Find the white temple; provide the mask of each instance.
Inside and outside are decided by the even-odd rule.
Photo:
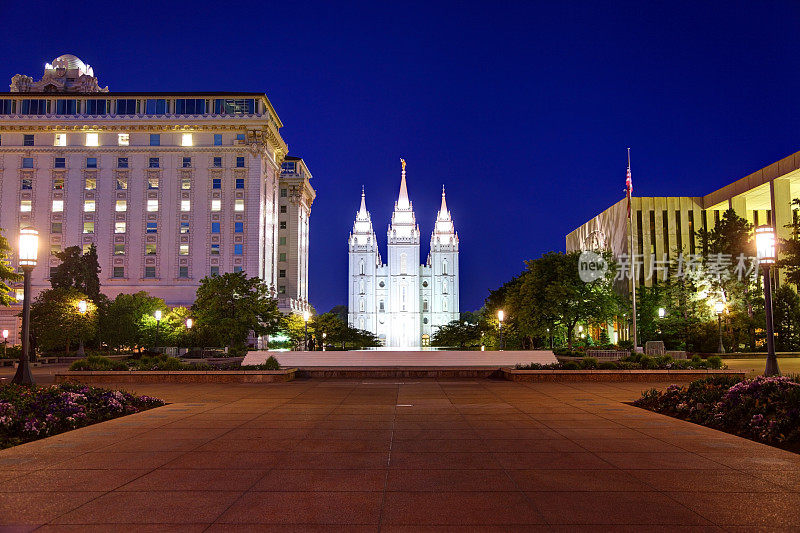
[[[425,264],[420,264],[420,232],[407,191],[405,161],[401,159],[402,171],[399,194],[388,230],[388,263],[383,263],[362,187],[361,203],[349,240],[349,322],[354,327],[370,331],[377,335],[385,346],[402,348],[426,346],[437,327],[459,319],[459,284],[458,239],[450,213],[447,208],[444,187],[440,207],[431,237],[429,254]]]

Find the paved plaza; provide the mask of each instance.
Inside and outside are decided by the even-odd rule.
[[[749,531],[755,527],[795,529],[800,526],[800,456],[626,405],[646,385],[631,383],[526,384],[492,380],[346,381],[307,380],[269,385],[136,385],[134,391],[167,399],[171,405],[67,433],[0,452],[0,524],[19,530],[124,531],[172,531],[307,530],[335,528],[347,531],[420,531],[441,526],[464,526],[469,530],[605,530],[614,526],[624,531],[725,530]]]

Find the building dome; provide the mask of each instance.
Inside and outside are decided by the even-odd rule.
[[[78,70],[80,74],[87,74],[91,76],[93,75],[92,68],[74,55],[70,54],[64,54],[54,59],[51,63],[47,64],[45,68],[55,69],[59,68],[63,68],[67,70]]]

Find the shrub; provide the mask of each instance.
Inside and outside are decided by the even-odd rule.
[[[641,368],[650,370],[654,369],[658,369],[658,362],[650,356],[645,355],[640,357],[638,362]]]
[[[577,370],[581,369],[580,365],[577,362],[573,361],[569,361],[567,362],[562,364],[562,369],[567,370]]]
[[[17,345],[10,346],[6,346],[5,350],[0,351],[0,358],[9,359],[19,359],[22,353],[21,346]]]
[[[711,369],[719,369],[723,368],[723,364],[722,359],[720,356],[714,355],[715,356],[710,356],[707,360],[708,364]]]
[[[280,365],[278,361],[274,356],[270,355],[265,362],[257,365],[241,365],[241,368],[245,370],[280,370]]]
[[[90,355],[85,358],[73,362],[68,369],[71,371],[125,371],[129,369],[125,362],[118,360],[114,360],[107,357],[95,355]]]
[[[598,369],[605,370],[614,370],[619,368],[619,367],[618,363],[610,361],[603,361],[605,362],[600,362],[597,366]]]
[[[144,356],[137,360],[131,361],[131,370],[158,371],[169,371],[203,369],[198,365],[192,365],[181,362],[179,359],[160,354],[152,357],[148,356]]]
[[[582,369],[588,369],[586,370],[596,369],[599,361],[595,358],[584,356],[580,363]]]

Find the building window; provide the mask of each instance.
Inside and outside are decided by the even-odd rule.
[[[159,179],[155,177],[150,177],[152,178],[148,178],[148,189],[151,190],[155,190],[159,189]]]
[[[53,180],[53,184],[52,188],[55,190],[63,190],[64,186],[64,178],[56,178]]]
[[[149,141],[150,146],[160,146],[160,134],[150,134],[149,138],[150,142]]]
[[[283,205],[281,206],[280,207],[280,213],[282,214],[286,214],[287,212],[287,206]]]
[[[32,190],[32,179],[30,178],[22,178],[21,181],[21,189],[24,190]]]
[[[166,114],[166,99],[147,99],[145,107],[145,114]]]
[[[286,270],[282,269],[280,270],[279,271],[279,278],[285,278],[286,276]]]
[[[179,272],[178,277],[181,278],[188,278],[189,276],[189,271],[188,266],[179,266]]]
[[[243,271],[243,270],[242,266],[236,265],[233,268],[233,272],[235,273],[239,273]]]
[[[286,286],[279,286],[278,290],[279,294],[286,294]]]
[[[151,243],[145,245],[145,254],[148,255],[156,255],[157,251],[157,245],[152,243]]]
[[[66,134],[64,133],[56,133],[54,136],[54,146],[66,146],[67,142]]]
[[[235,188],[238,189],[244,189],[245,187],[245,179],[243,178],[236,178],[235,183]]]
[[[212,222],[211,225],[211,233],[218,234],[220,233],[220,222]]]
[[[63,157],[56,157],[54,160],[54,168],[65,168],[65,158]]]
[[[86,234],[93,234],[94,232],[94,222],[86,221],[83,224],[83,233]]]
[[[222,167],[222,157],[215,157],[217,156],[213,157],[213,167],[218,168]]]
[[[407,254],[403,253],[400,257],[400,274],[404,275],[407,274]]]
[[[234,255],[243,255],[243,244],[234,244]]]
[[[363,258],[359,263],[359,267],[360,275],[364,275],[365,273],[365,264],[363,260]]]
[[[32,134],[24,134],[23,137],[23,146],[34,146],[34,135]]]
[[[285,236],[283,237],[279,237],[279,245],[286,245],[286,238]]]
[[[154,212],[158,211],[159,207],[159,204],[157,199],[148,199],[147,202],[147,211],[150,212]]]
[[[211,255],[219,255],[220,253],[220,245],[218,244],[211,244]]]
[[[180,222],[180,231],[179,229],[180,234],[188,234],[189,232],[189,222]]]
[[[131,115],[136,114],[137,110],[137,99],[117,99],[116,102],[116,115]]]
[[[154,234],[157,233],[157,222],[147,222],[146,225],[146,233],[150,234]]]
[[[219,274],[219,267],[217,266],[211,266],[210,269],[210,275],[213,276],[218,276]]]
[[[189,146],[193,146],[193,137],[192,133],[183,133],[181,137],[181,146],[187,147]]]
[[[284,188],[283,188],[281,189],[280,190],[280,197],[285,198],[288,196],[288,190]]]
[[[126,231],[126,222],[124,221],[118,221],[116,222],[115,223],[115,228],[114,232],[117,234],[124,234]]]
[[[279,224],[279,229],[287,229],[287,225],[286,221],[281,221]]]
[[[180,244],[179,249],[179,255],[184,256],[188,255],[189,253],[189,245],[187,244]]]
[[[243,157],[236,157],[236,167],[239,168],[244,168],[245,166],[245,158]]]
[[[95,190],[96,188],[96,179],[94,178],[86,178],[85,181],[85,190]]]
[[[22,158],[22,168],[33,168],[33,158],[29,157],[26,157]]]
[[[221,200],[217,199],[212,199],[211,202],[211,211],[220,211],[221,209]]]
[[[279,254],[279,261],[285,262],[287,259],[287,254],[282,252],[282,253]]]
[[[20,207],[20,212],[31,212],[32,210],[32,201],[30,200],[21,200]]]
[[[58,234],[62,233],[62,223],[60,222],[51,222],[51,227],[50,232],[54,234]]]
[[[95,206],[96,208],[95,200],[85,200],[84,205],[84,212],[95,212]]]
[[[214,114],[253,114],[255,111],[255,99],[215,99],[214,104]]]
[[[444,259],[442,263],[442,273],[443,275],[447,275],[448,273],[448,263],[446,259]]]
[[[442,282],[442,292],[443,294],[447,294],[448,292],[448,284],[446,280]]]
[[[442,302],[443,307],[443,311],[448,311],[448,299],[444,298]]]
[[[78,109],[77,100],[71,99],[57,99],[56,102],[56,115],[75,115]]]
[[[123,199],[120,199],[116,200],[115,208],[116,212],[125,212],[127,209],[127,201]]]
[[[126,190],[127,188],[127,179],[123,177],[120,177],[116,178],[116,189],[119,190]]]
[[[63,212],[64,203],[63,200],[53,200],[52,202],[52,206],[51,211],[54,212]]]
[[[91,99],[85,101],[86,110],[85,111],[87,115],[105,115],[107,111],[107,104],[106,100]]]
[[[380,300],[379,303],[379,310],[380,312],[384,312],[385,310],[385,305],[383,300]]]
[[[182,168],[191,168],[192,164],[191,159],[191,157],[183,157],[182,160]]]
[[[187,114],[191,115],[198,114],[198,115],[206,113],[206,101],[203,99],[176,99],[175,104],[175,114]]]
[[[93,157],[90,157],[86,158],[86,168],[97,168],[97,158]]]
[[[12,113],[12,109],[14,102],[13,100],[0,100],[0,114],[7,115],[11,114]]]
[[[190,200],[181,200],[180,207],[181,212],[186,212],[190,211]]]
[[[127,157],[118,157],[117,160],[117,167],[121,169],[125,169],[129,168],[129,164],[128,159]]]
[[[221,189],[221,182],[222,182],[221,178],[212,178],[212,189]]]
[[[423,306],[422,311],[424,312],[428,312],[428,308],[429,304],[428,305],[428,300],[423,300]]]
[[[55,256],[61,252],[61,248],[60,245],[56,244],[55,245],[51,245],[50,252],[51,255]],[[50,272],[48,277],[53,277],[53,271],[57,269],[57,267],[50,267]]]
[[[99,134],[97,133],[87,133],[86,135],[85,142],[85,146],[94,147],[100,146],[99,145]]]
[[[182,178],[181,181],[181,189],[184,190],[190,190],[191,188],[191,179],[189,178]]]
[[[129,146],[130,140],[129,134],[127,133],[122,133],[118,134],[118,145],[121,146]]]
[[[365,302],[363,298],[359,299],[359,310],[360,312],[364,312],[365,310]],[[363,318],[360,319],[363,328]]]
[[[124,255],[125,253],[125,245],[123,244],[114,244],[114,255]]]
[[[47,114],[47,100],[43,99],[24,99],[21,103],[20,109],[20,113],[24,115],[42,115]]]
[[[239,133],[237,134],[236,135],[236,140],[244,142],[246,138],[245,134],[243,133]]]
[[[243,222],[235,222],[234,225],[234,232],[237,233],[243,233]]]
[[[150,157],[149,160],[149,168],[159,168],[160,166],[160,159],[157,157]]]
[[[214,134],[213,144],[216,146],[221,146],[222,144],[222,135],[220,134]]]
[[[113,268],[113,272],[112,277],[117,278],[124,278],[124,267],[118,266],[114,266]]]
[[[144,270],[144,277],[147,278],[155,278],[156,276],[156,268],[153,266],[146,266]]]
[[[234,207],[234,211],[244,211],[244,200],[242,199],[235,199]]]

